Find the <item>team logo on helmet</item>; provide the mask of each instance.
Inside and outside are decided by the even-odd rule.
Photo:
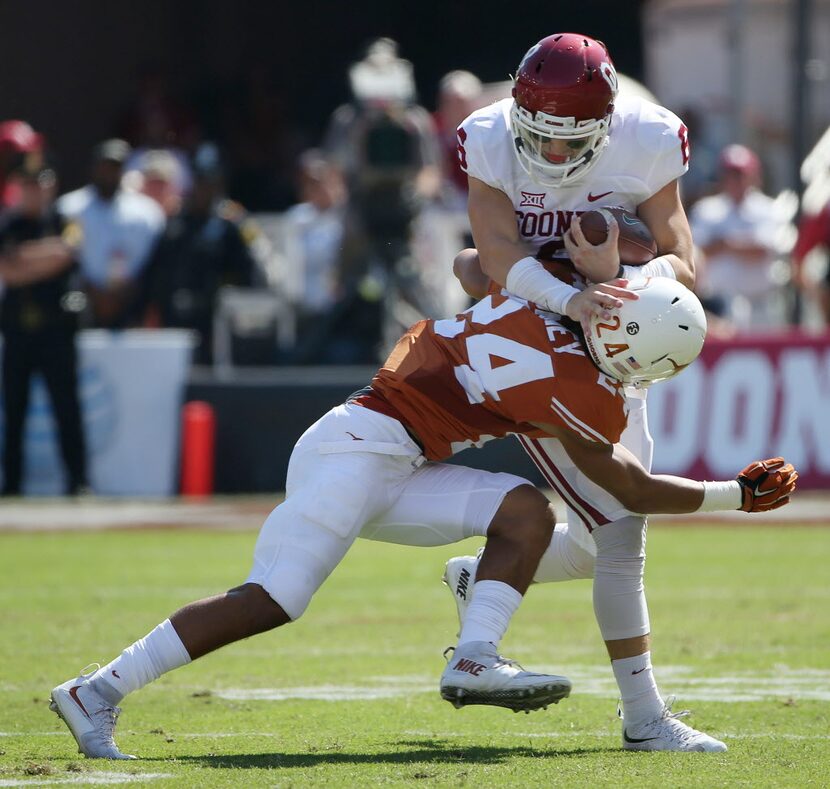
[[[626,330],[627,334],[631,335],[635,335],[639,332],[640,328],[638,322],[630,321],[626,326]]]
[[[618,78],[614,67],[611,63],[606,61],[601,64],[599,68],[600,73],[605,80],[609,85],[616,96],[618,89]]]

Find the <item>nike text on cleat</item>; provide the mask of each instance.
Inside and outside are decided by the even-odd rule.
[[[473,556],[462,556],[449,559],[446,564],[442,579],[453,595],[459,620],[459,628],[463,623],[467,608],[472,597],[478,563],[478,558]]]
[[[518,664],[499,655],[493,644],[486,642],[471,642],[458,647],[449,661],[441,677],[440,690],[442,698],[459,708],[468,705],[487,705],[504,707],[512,710],[529,712],[559,701],[568,696],[571,690],[571,682],[565,677],[524,671]]]
[[[89,680],[97,669],[96,665],[91,671],[82,671],[78,678],[63,683],[52,690],[50,707],[66,724],[78,745],[79,752],[90,758],[126,759],[135,759],[136,757],[122,753],[115,744],[113,737],[114,731],[120,712],[120,708],[112,706],[93,688]]]
[[[715,752],[722,752],[727,750],[726,744],[681,722],[679,718],[688,714],[687,710],[676,713],[671,713],[671,702],[665,706],[660,717],[645,724],[627,728],[623,720],[623,750],[650,751]]]

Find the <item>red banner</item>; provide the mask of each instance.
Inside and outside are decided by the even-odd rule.
[[[704,479],[731,478],[750,461],[781,455],[794,464],[800,474],[799,487],[806,489],[830,489],[830,335],[788,334],[740,337],[728,340],[708,339],[699,359],[675,379],[655,385],[648,394],[649,427],[655,442],[654,471]]]

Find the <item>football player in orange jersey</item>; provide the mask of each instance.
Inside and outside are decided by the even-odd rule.
[[[414,545],[443,545],[473,535],[488,537],[456,651],[441,677],[441,695],[456,705],[484,704],[529,710],[557,702],[571,691],[567,678],[528,672],[498,655],[497,647],[551,537],[553,522],[545,498],[523,479],[439,462],[467,446],[509,434],[558,436],[580,468],[633,511],[688,512],[704,509],[762,509],[786,504],[798,475],[778,460],[726,482],[702,483],[675,477],[650,475],[617,441],[625,425],[627,404],[621,383],[670,376],[694,359],[701,347],[706,322],[697,298],[676,282],[672,288],[643,286],[610,321],[593,321],[586,346],[551,313],[540,312],[514,296],[491,295],[454,319],[420,321],[407,332],[369,386],[316,421],[297,442],[289,462],[285,501],[270,514],[258,536],[251,573],[241,586],[182,608],[103,667],[84,673],[52,689],[52,708],[65,721],[83,753],[98,758],[131,758],[119,750],[113,738],[120,699],[166,673],[222,646],[296,620],[357,537]],[[616,366],[608,348],[616,344],[621,325],[639,321],[645,329],[630,341],[628,374]]]

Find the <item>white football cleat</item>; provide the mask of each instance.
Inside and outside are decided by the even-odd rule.
[[[452,558],[447,561],[442,579],[443,583],[447,585],[453,596],[456,605],[459,622],[459,628],[462,626],[466,611],[472,597],[478,564],[478,556],[462,556]]]
[[[546,707],[568,696],[571,690],[571,682],[565,677],[524,671],[516,662],[500,656],[492,642],[470,642],[458,647],[447,664],[440,681],[441,697],[458,708],[474,704],[506,707],[516,712],[523,711],[527,712]]]
[[[659,718],[637,727],[626,727],[624,719],[622,731],[623,750],[648,751],[715,752],[727,751],[726,744],[681,722],[679,718],[689,714],[688,711],[671,712],[671,705],[674,699],[670,698]]]
[[[108,703],[92,686],[89,680],[98,668],[95,663],[93,670],[87,671],[91,666],[81,672],[77,679],[70,680],[52,689],[50,707],[66,724],[78,745],[79,752],[90,758],[102,758],[126,760],[134,759],[137,757],[122,753],[115,744],[113,734],[121,709]]]

